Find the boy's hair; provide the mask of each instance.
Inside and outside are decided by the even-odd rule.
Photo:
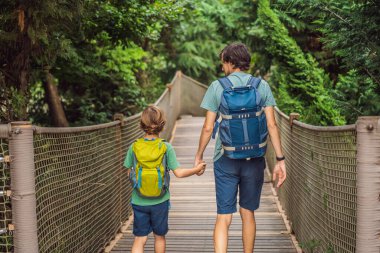
[[[244,71],[248,70],[250,66],[251,57],[248,49],[246,45],[242,43],[238,42],[235,42],[227,46],[220,52],[219,56],[223,63],[224,62],[231,63],[234,67]]]
[[[140,122],[140,126],[143,131],[148,134],[159,134],[163,129],[165,125],[166,121],[164,114],[157,106],[151,105],[146,108],[142,113]]]

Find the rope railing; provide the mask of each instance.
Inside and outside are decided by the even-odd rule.
[[[10,173],[9,164],[7,160],[9,157],[8,146],[8,142],[7,137],[8,133],[7,133],[0,136],[0,252],[8,253],[9,252],[13,252],[13,248],[12,223],[12,214],[10,194]],[[7,129],[6,125],[4,129]]]
[[[352,125],[332,127],[320,127],[308,125],[292,119],[276,108],[276,119],[281,135],[281,140],[286,157],[287,173],[287,179],[283,186],[278,191],[279,199],[291,224],[292,229],[301,245],[306,251],[313,250],[319,252],[370,252],[377,253],[380,248],[379,237],[380,229],[379,218],[371,221],[379,225],[376,229],[363,231],[369,237],[357,240],[359,234],[358,212],[363,209],[368,210],[368,204],[360,206],[359,188],[370,189],[362,198],[376,200],[376,194],[380,194],[380,184],[371,183],[371,177],[376,176],[380,178],[380,165],[373,164],[369,167],[372,174],[363,175],[357,163],[358,159],[363,159],[363,153],[357,153],[358,142],[363,140],[362,135],[357,134],[357,125]],[[275,163],[275,154],[273,148],[269,144],[267,155],[268,167],[273,170]],[[373,130],[365,132],[373,135],[375,139],[380,139],[380,130],[379,117],[372,117],[370,122],[377,125],[378,132]],[[376,217],[380,217],[380,207],[367,212],[366,220]],[[378,142],[375,149],[380,153],[380,142]],[[363,239],[369,241],[372,237],[371,243],[363,243]],[[362,175],[361,180],[358,180],[358,175]],[[358,124],[364,119],[359,118]],[[369,141],[361,144],[368,145]]]
[[[1,151],[3,155],[8,155],[8,141],[9,145],[10,169],[8,163],[0,164],[2,176],[0,186],[9,191],[9,174],[12,180],[11,189],[12,211],[8,198],[0,198],[0,228],[14,228],[14,233],[0,234],[0,245],[2,252],[30,253],[39,252],[102,252],[131,215],[130,198],[132,190],[122,165],[127,149],[132,142],[143,135],[139,125],[139,114],[126,118],[117,116],[115,121],[95,126],[62,128],[34,127],[24,122],[7,125],[0,125]],[[291,125],[289,117],[277,110],[276,117],[280,131],[288,170],[288,180],[277,193],[297,239],[305,245],[311,241],[319,243],[318,252],[363,252],[378,253],[379,246],[380,212],[378,196],[380,192],[378,155],[380,151],[380,122],[378,117],[371,118],[363,124],[360,118],[356,125],[337,127],[315,127],[294,120]],[[208,87],[178,72],[156,103],[166,113],[167,125],[161,137],[169,140],[176,121],[180,115],[204,116],[205,112],[199,105]],[[272,170],[274,163],[274,152],[270,144],[267,154],[268,168]],[[371,147],[372,156],[368,158],[364,147]]]
[[[356,155],[356,138],[355,125],[340,127],[327,127],[329,128],[311,126],[295,121],[291,125],[288,117],[276,109],[277,124],[280,130],[282,144],[287,160],[287,179],[283,186],[278,192],[279,198],[299,242],[304,245],[314,240],[318,246],[318,252],[355,252],[356,226],[356,209],[357,197],[356,180],[357,176]],[[270,144],[267,156],[268,167],[273,169],[275,162],[275,152]]]
[[[80,252],[101,252],[131,215],[130,198],[132,190],[125,170],[122,166],[127,149],[132,142],[143,135],[139,125],[139,114],[127,118],[119,117],[117,121],[93,126],[57,128],[31,126],[29,122],[17,122],[6,125],[0,125],[0,174],[0,192],[6,195],[0,197],[0,252]],[[169,139],[176,120],[181,113],[181,73],[177,72],[173,80],[155,104],[166,112],[167,122],[162,137]],[[12,163],[5,162],[5,156]],[[12,209],[9,196],[11,191]],[[10,186],[10,178],[12,178],[12,190]],[[14,226],[14,239],[11,235]],[[8,141],[10,154],[8,157]]]

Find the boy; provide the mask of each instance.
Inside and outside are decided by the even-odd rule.
[[[190,169],[179,168],[179,164],[176,158],[175,152],[171,145],[159,138],[159,134],[163,129],[166,122],[162,112],[157,106],[148,106],[142,113],[140,125],[145,134],[143,138],[137,140],[131,146],[128,151],[123,165],[128,169],[128,173],[134,188],[132,194],[132,205],[134,216],[133,234],[136,236],[132,248],[132,253],[143,253],[148,234],[154,232],[155,242],[155,253],[165,252],[166,243],[165,236],[168,231],[168,216],[170,195],[168,190],[169,184],[169,170],[173,171],[174,175],[179,178],[186,177],[196,174],[201,176],[205,169],[205,163],[202,161],[196,166]]]

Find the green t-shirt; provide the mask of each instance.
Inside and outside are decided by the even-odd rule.
[[[221,102],[221,97],[223,90],[222,86],[217,79],[216,81],[212,82],[205,94],[202,102],[200,106],[205,109],[213,112],[217,113]],[[259,85],[258,90],[262,100],[264,101],[264,106],[276,106],[276,103],[270,88],[269,84],[263,79]],[[243,72],[233,72],[228,77],[232,83],[234,87],[244,86],[247,85],[249,79],[251,75]],[[222,148],[221,141],[218,134],[216,141],[213,160],[216,161],[222,156],[222,151],[221,153]]]
[[[136,190],[133,190],[132,195],[132,201],[131,199],[132,204],[143,206],[146,206],[159,204],[170,199],[170,194],[168,191],[162,198],[154,199],[148,199],[140,197],[137,193]],[[171,144],[169,143],[165,143],[167,147],[166,156],[167,154],[167,161],[168,169],[170,170],[174,170],[181,166],[180,165],[176,158],[176,155],[174,150]],[[132,167],[133,165],[133,156],[132,145],[131,145],[128,150],[126,157],[124,161],[124,167],[128,168],[128,169]],[[144,139],[146,140],[144,141],[152,141],[150,140]]]

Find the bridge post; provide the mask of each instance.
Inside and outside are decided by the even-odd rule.
[[[356,124],[357,138],[357,224],[356,253],[380,253],[380,117],[359,117],[359,118]]]
[[[11,197],[12,211],[12,221],[14,225],[14,253],[38,253],[37,225],[36,204],[35,177],[34,152],[33,143],[33,129],[30,122],[19,121],[19,122],[11,122],[11,131],[9,140],[9,144],[11,179],[11,189],[12,193]]]

